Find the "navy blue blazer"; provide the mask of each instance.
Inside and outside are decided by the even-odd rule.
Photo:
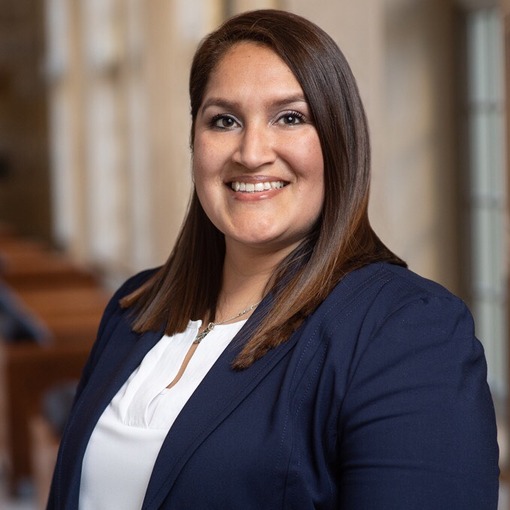
[[[486,378],[486,366],[482,346],[474,336],[472,318],[464,304],[445,289],[401,267],[377,263],[347,275],[289,340],[243,371],[233,371],[230,364],[272,301],[266,298],[212,368],[183,409],[168,434],[157,458],[142,509],[244,510],[319,509],[368,510],[496,510],[498,494],[498,452],[494,412]],[[128,312],[118,306],[119,298],[139,286],[148,277],[147,271],[131,279],[117,292],[105,311],[96,342],[85,368],[70,419],[62,439],[48,506],[52,509],[77,510],[82,458],[95,424],[114,395],[163,333],[132,333]]]

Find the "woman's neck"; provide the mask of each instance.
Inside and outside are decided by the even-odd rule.
[[[233,247],[227,244],[223,272],[223,280],[216,313],[216,320],[220,320],[233,315],[250,306],[261,301],[277,266],[291,250],[283,250],[275,252],[266,253],[237,246]]]

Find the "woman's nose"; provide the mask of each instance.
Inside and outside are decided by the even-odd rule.
[[[239,144],[234,155],[234,160],[248,169],[255,169],[274,161],[275,157],[275,153],[274,149],[275,141],[274,134],[272,135],[268,126],[256,125],[244,127],[239,140]]]

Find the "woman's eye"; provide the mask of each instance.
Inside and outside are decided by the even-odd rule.
[[[231,129],[237,126],[237,122],[233,117],[226,115],[218,115],[212,118],[211,124],[213,127],[221,129]]]
[[[296,125],[300,124],[304,122],[304,116],[301,114],[297,112],[290,112],[284,114],[279,118],[279,122],[280,122],[286,125]]]

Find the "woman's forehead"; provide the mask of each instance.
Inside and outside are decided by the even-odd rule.
[[[266,90],[272,87],[276,89],[281,86],[293,88],[293,95],[303,94],[301,86],[291,69],[273,49],[266,45],[254,42],[248,41],[237,43],[228,48],[218,61],[210,73],[204,93],[204,98],[213,90],[221,90],[228,91],[237,86],[253,86],[258,85],[262,89]]]

